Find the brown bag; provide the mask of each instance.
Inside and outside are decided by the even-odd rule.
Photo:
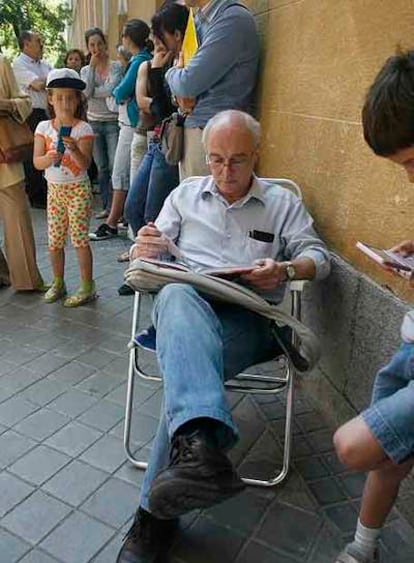
[[[186,117],[175,111],[171,116],[163,120],[160,133],[161,143],[161,149],[167,163],[171,165],[177,165],[183,157],[184,149],[184,123]]]
[[[20,123],[14,119],[9,115],[4,116],[0,115],[0,163],[8,163],[6,164],[21,162],[32,159],[33,155],[33,148],[34,138],[29,126],[25,123]]]

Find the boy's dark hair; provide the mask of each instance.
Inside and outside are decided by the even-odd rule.
[[[414,49],[404,52],[398,53],[387,60],[375,79],[368,91],[362,111],[362,118],[364,138],[376,155],[387,157],[393,155],[399,151],[414,145]]]
[[[100,28],[96,27],[92,27],[86,31],[84,36],[86,45],[88,48],[88,43],[91,36],[97,35],[101,38],[105,45],[107,44],[107,41],[105,36],[103,32]]]
[[[138,48],[143,49],[146,47],[151,47],[151,43],[149,40],[150,29],[148,25],[143,21],[139,19],[131,19],[126,22],[123,27],[123,34],[131,39],[131,40]]]
[[[188,7],[178,4],[166,4],[159,11],[154,14],[151,20],[151,27],[153,35],[162,41],[164,32],[172,34],[176,31],[179,31],[183,37],[184,36],[187,24],[189,13]]]

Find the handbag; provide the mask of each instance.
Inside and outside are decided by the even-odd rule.
[[[185,116],[175,111],[173,114],[163,120],[160,132],[161,150],[165,157],[166,162],[171,165],[177,165],[182,159],[184,151],[184,126]]]
[[[32,159],[33,155],[33,151],[34,137],[32,132],[26,123],[20,123],[14,119],[10,115],[0,116],[0,163],[4,163],[8,164],[21,162]]]

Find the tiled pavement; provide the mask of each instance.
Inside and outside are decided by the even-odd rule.
[[[65,310],[60,303],[46,306],[37,295],[14,294],[12,290],[0,291],[0,563],[114,563],[121,540],[136,506],[142,474],[126,463],[122,445],[123,416],[127,367],[127,344],[130,328],[131,298],[118,298],[116,290],[121,280],[122,266],[116,263],[115,256],[128,245],[125,239],[94,243],[96,279],[101,298],[95,303],[77,310]],[[297,391],[292,470],[288,482],[274,490],[250,488],[242,495],[213,509],[187,517],[172,556],[174,563],[291,563],[295,562],[330,563],[354,529],[364,476],[347,473],[333,455],[331,441],[332,431],[302,393],[299,385]],[[241,428],[242,439],[231,455],[246,473],[256,474],[271,470],[280,455],[279,438],[283,433],[281,401],[231,395],[234,416]],[[134,448],[146,456],[155,430],[161,392],[156,387],[140,383],[137,389],[141,414],[133,435]],[[414,561],[414,541],[411,527],[395,511],[386,528],[381,548],[386,562],[407,563]],[[41,270],[47,275],[49,271],[43,213],[37,210],[34,214]],[[76,286],[77,272],[73,252],[68,252],[67,281],[71,288]]]

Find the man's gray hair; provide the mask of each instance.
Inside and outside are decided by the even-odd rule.
[[[213,129],[222,125],[241,125],[251,132],[255,147],[259,146],[261,132],[260,123],[249,114],[238,110],[226,110],[218,113],[208,121],[203,131],[202,137],[202,141],[205,149],[207,145],[209,135]]]

